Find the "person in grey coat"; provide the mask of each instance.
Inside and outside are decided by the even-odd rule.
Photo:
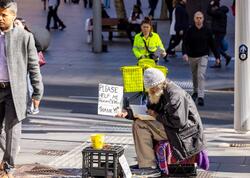
[[[178,161],[184,160],[193,156],[205,149],[205,141],[201,119],[194,102],[191,96],[184,90],[172,82],[168,80],[160,70],[153,68],[147,68],[144,73],[144,85],[146,90],[148,90],[149,102],[147,106],[147,113],[155,118],[155,120],[146,121],[135,118],[132,110],[128,105],[124,108],[125,110],[117,115],[119,117],[123,117],[134,120],[132,133],[133,132],[135,147],[139,168],[145,172],[145,170],[149,171],[156,170],[157,166],[153,144],[154,140],[159,141],[164,140],[168,140],[171,146],[173,155],[176,159]]]
[[[1,132],[0,139],[0,146],[4,153],[2,161],[0,166],[0,170],[5,172],[6,175],[10,178],[12,177],[12,172],[14,169],[16,157],[19,150],[19,146],[21,134],[21,121],[26,118],[27,96],[27,74],[30,74],[31,83],[34,90],[32,97],[34,106],[38,107],[43,94],[43,87],[38,60],[38,57],[33,36],[32,34],[24,30],[13,25],[17,12],[17,3],[11,0],[2,0],[0,3],[0,72],[0,127]],[[3,129],[3,122],[5,123]]]

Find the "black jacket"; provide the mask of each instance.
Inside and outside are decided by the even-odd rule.
[[[203,27],[200,29],[199,29],[195,26],[191,26],[186,32],[183,41],[183,54],[187,54],[189,57],[193,57],[193,58],[197,57],[201,57],[207,55],[209,55],[209,49],[211,49],[214,54],[214,55],[216,58],[220,58],[220,55],[215,45],[215,41],[211,31],[205,27]]]
[[[178,161],[183,160],[192,156],[202,151],[205,147],[205,140],[203,132],[203,128],[201,120],[195,104],[190,95],[184,90],[172,82],[171,82],[165,87],[164,93],[160,99],[159,103],[154,105],[148,105],[148,108],[152,109],[159,114],[157,120],[163,124],[165,128],[171,147],[172,146],[174,156]]]
[[[214,6],[210,5],[209,6],[207,12],[212,18],[212,31],[215,33],[221,33],[226,34],[227,26],[227,14],[229,11],[228,7],[224,6],[222,6],[215,8]]]
[[[175,13],[176,22],[175,23],[175,30],[177,34],[181,31],[181,30],[185,32],[188,29],[189,25],[189,20],[188,13],[187,13],[185,5],[178,3],[175,8],[176,8]]]

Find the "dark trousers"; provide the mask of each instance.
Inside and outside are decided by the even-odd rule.
[[[158,0],[149,0],[148,3],[149,1],[149,5],[151,9],[150,10],[149,14],[147,15],[154,17],[154,13],[158,3]]]
[[[174,53],[174,49],[181,41],[182,40],[183,40],[184,35],[171,35],[171,36],[170,40],[169,45],[166,51],[168,55],[169,54],[173,54]],[[183,45],[182,48],[183,50]]]
[[[225,35],[224,33],[214,33],[215,39],[216,48],[217,48],[220,53],[224,58],[228,58],[230,56],[223,50],[222,46],[222,43],[224,39]]]
[[[20,139],[21,135],[21,123],[17,118],[15,107],[10,88],[6,88],[4,89],[0,88],[0,140],[0,147],[3,151],[4,152],[3,161],[7,163],[6,164],[5,169],[10,169],[14,167],[15,163],[16,156],[19,150]],[[3,125],[3,121],[4,123],[4,128]],[[5,132],[2,131],[4,130]]]
[[[86,9],[88,4],[89,4],[89,8],[92,8],[93,2],[92,0],[83,0],[84,4],[84,6]]]
[[[133,42],[133,38],[131,33],[134,32],[137,34],[138,33],[140,33],[141,29],[141,28],[140,24],[134,24],[128,23],[126,30],[128,37],[129,38],[131,42]]]
[[[47,23],[46,28],[50,29],[48,28],[50,28],[51,18],[53,18],[54,22],[54,27],[57,28],[58,26],[58,25],[63,27],[64,25],[64,24],[58,16],[57,13],[57,8],[53,9],[54,8],[50,6],[49,9],[47,17]]]
[[[137,0],[136,3],[137,5],[141,7],[141,0]]]
[[[169,14],[169,20],[172,21],[172,17],[173,7],[173,0],[165,0],[165,2],[166,2]]]

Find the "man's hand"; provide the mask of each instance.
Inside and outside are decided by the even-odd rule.
[[[179,34],[181,37],[184,33],[184,31],[182,29],[180,32],[179,30]]]
[[[40,102],[40,100],[38,100],[32,99],[32,100],[34,107],[35,108],[39,108]]]
[[[211,0],[210,5],[212,5],[216,2],[212,1]]]
[[[164,57],[168,54],[164,51],[162,51],[160,55],[162,56],[160,57]]]
[[[155,118],[159,115],[154,111],[150,109],[148,109],[147,112],[147,114]]]
[[[183,60],[187,62],[189,61],[188,56],[189,55],[185,54],[183,56]]]
[[[116,113],[118,114],[114,116],[116,117],[119,117],[124,118],[128,115],[127,111],[123,111],[119,113]]]

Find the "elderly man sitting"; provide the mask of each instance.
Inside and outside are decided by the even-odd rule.
[[[124,111],[117,116],[135,120],[134,121],[133,126],[133,134],[138,163],[141,174],[154,174],[159,173],[157,166],[154,149],[153,148],[153,141],[168,140],[171,146],[174,157],[179,161],[189,158],[203,150],[205,146],[205,142],[201,120],[195,104],[190,95],[184,90],[172,82],[166,79],[164,75],[160,70],[153,68],[148,68],[144,73],[144,86],[148,91],[149,101],[147,106],[149,115],[153,116],[156,119],[152,121],[145,121],[135,118],[130,107],[126,107]]]

